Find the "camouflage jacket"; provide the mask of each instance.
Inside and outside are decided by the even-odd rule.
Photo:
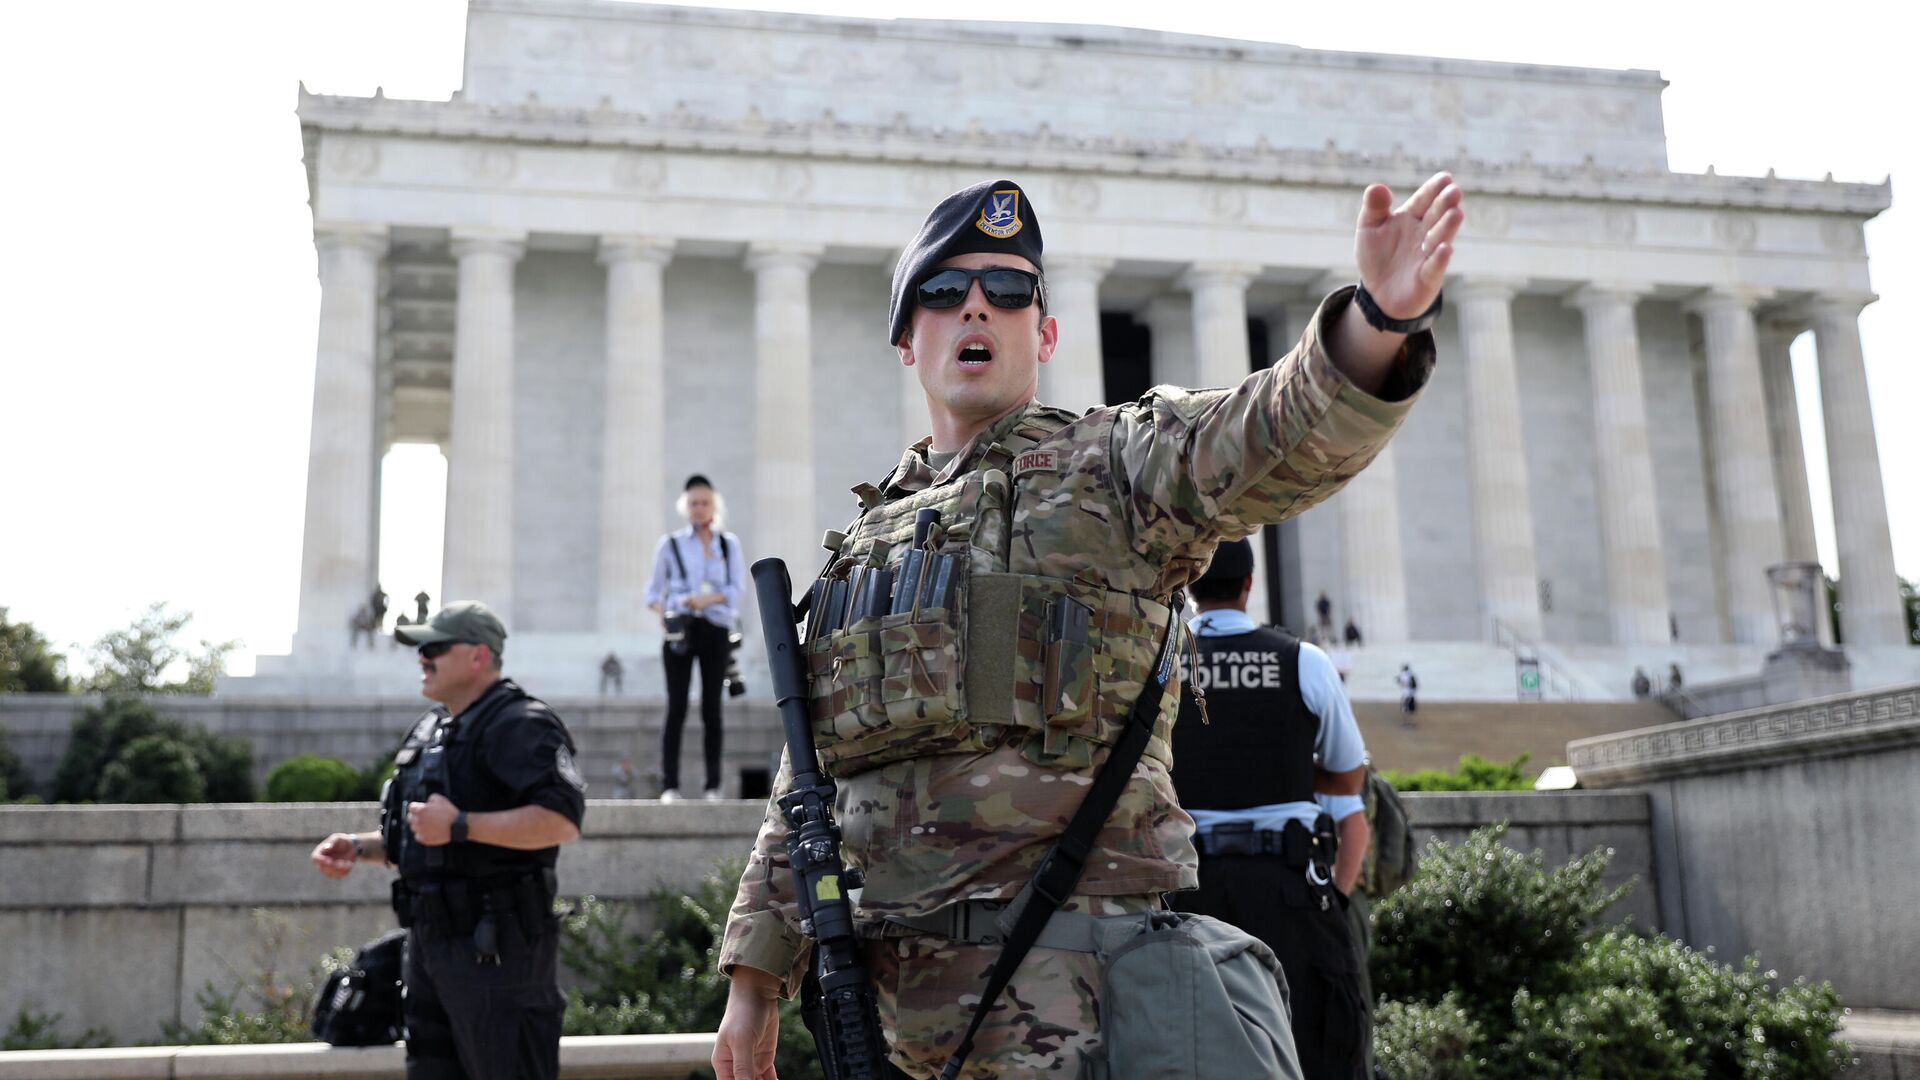
[[[1430,334],[1411,337],[1379,398],[1358,390],[1332,365],[1322,344],[1323,333],[1351,299],[1351,288],[1327,298],[1292,352],[1232,388],[1196,390],[1157,387],[1138,401],[1093,409],[1077,419],[1031,402],[993,424],[937,474],[925,458],[927,439],[907,451],[879,496],[890,503],[974,467],[983,450],[1044,412],[1058,429],[1037,445],[1060,475],[1049,498],[1015,511],[1006,548],[1011,572],[1084,582],[1164,602],[1203,572],[1217,544],[1304,511],[1332,494],[1368,464],[1397,428],[1428,379],[1435,357]],[[1069,820],[1105,758],[1038,766],[1017,739],[994,746],[890,761],[839,781],[838,813],[847,858],[867,873],[857,915],[870,932],[888,915],[927,913],[963,899],[1011,899]],[[1191,819],[1177,804],[1164,753],[1148,753],[1098,838],[1077,894],[1092,897],[1150,896],[1197,885]],[[798,930],[782,819],[771,799],[727,924],[719,965],[724,972],[740,963],[776,974],[791,995],[805,971],[806,942]],[[791,770],[783,759],[774,798],[790,788]],[[1162,720],[1169,725],[1178,697],[1169,693]]]

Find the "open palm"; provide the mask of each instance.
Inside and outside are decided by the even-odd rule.
[[[1361,280],[1382,311],[1394,319],[1410,320],[1423,314],[1439,296],[1453,251],[1453,240],[1464,221],[1463,192],[1449,173],[1436,173],[1400,206],[1392,207],[1392,191],[1384,184],[1372,184],[1364,191],[1355,234],[1355,257]]]

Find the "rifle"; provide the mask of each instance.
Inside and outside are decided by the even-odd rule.
[[[848,890],[861,887],[861,872],[843,866],[840,829],[833,819],[835,784],[822,770],[814,747],[808,713],[808,673],[795,625],[806,612],[791,605],[791,581],[782,559],[761,559],[751,567],[765,639],[773,692],[781,715],[793,777],[793,788],[777,801],[788,828],[786,845],[802,918],[801,931],[815,942],[812,965],[802,992],[803,1014],[815,1040],[827,1080],[881,1080],[902,1075],[888,1062],[871,979],[860,955]]]

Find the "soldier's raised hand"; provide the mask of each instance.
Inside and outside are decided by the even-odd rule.
[[[1385,184],[1373,184],[1364,190],[1355,236],[1355,258],[1362,282],[1384,313],[1397,320],[1411,320],[1423,314],[1439,295],[1454,248],[1452,243],[1464,220],[1463,191],[1448,172],[1436,173],[1399,207],[1392,206],[1393,192]]]

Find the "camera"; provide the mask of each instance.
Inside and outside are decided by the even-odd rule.
[[[685,614],[667,615],[664,621],[664,642],[667,649],[675,655],[685,655],[691,650],[691,643],[688,637],[689,626],[692,616]]]
[[[729,697],[738,697],[748,692],[739,667],[738,653],[743,641],[743,635],[736,631],[730,633],[728,639],[728,652],[726,666],[723,676]]]

